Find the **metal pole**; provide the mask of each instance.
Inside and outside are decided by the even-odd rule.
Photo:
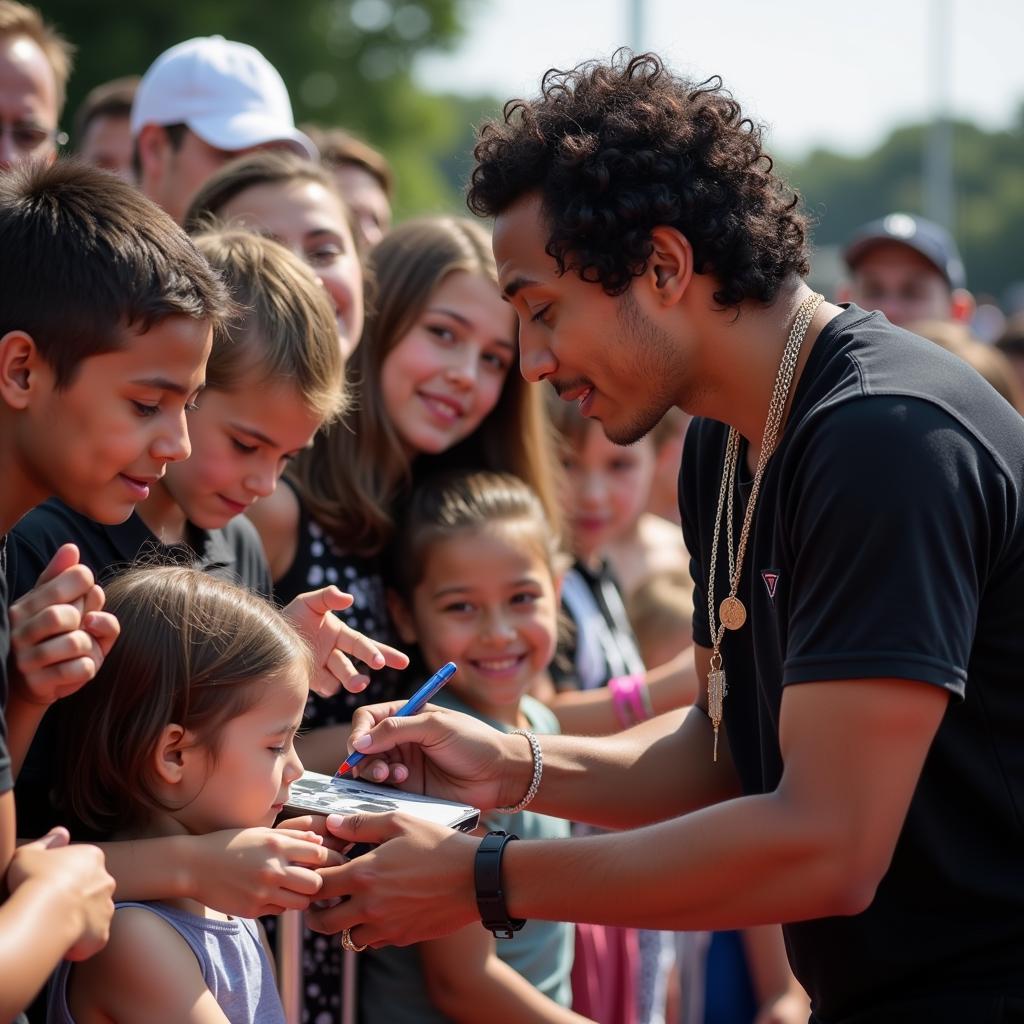
[[[646,34],[644,22],[645,8],[645,0],[627,0],[628,5],[627,18],[627,32],[628,44],[635,54],[643,51],[643,45]]]
[[[955,209],[953,155],[953,128],[950,115],[950,101],[953,70],[952,51],[952,13],[951,0],[930,0],[929,39],[930,90],[932,110],[932,119],[925,143],[923,175],[924,206],[926,215],[952,232],[955,232]]]
[[[341,1024],[356,1024],[358,1003],[358,991],[357,954],[344,950],[342,965],[342,1003]]]
[[[303,997],[303,936],[304,924],[302,911],[288,910],[278,916],[277,937],[277,952],[279,988],[285,1016],[286,1024],[301,1024]]]

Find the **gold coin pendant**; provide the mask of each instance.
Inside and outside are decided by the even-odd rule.
[[[746,609],[741,601],[736,596],[728,596],[722,602],[719,609],[720,622],[728,629],[732,631],[738,630],[745,624],[747,617]]]

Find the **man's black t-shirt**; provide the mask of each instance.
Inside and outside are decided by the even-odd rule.
[[[29,512],[9,534],[7,576],[12,602],[29,590],[61,545],[70,542],[78,545],[81,562],[91,568],[101,585],[137,560],[194,565],[269,598],[272,587],[267,564],[257,532],[245,517],[236,517],[221,530],[205,531],[189,526],[185,545],[162,545],[135,512],[123,523],[113,526],[96,523],[53,498]],[[16,786],[19,837],[34,838],[45,833],[53,824],[67,823],[55,809],[51,790],[57,771],[59,724],[65,702],[57,702],[45,715],[31,745]]]
[[[794,971],[811,994],[816,1020],[823,1024],[1002,1021],[1009,1000],[1024,1013],[1024,432],[1024,420],[962,360],[872,314],[851,306],[824,328],[808,357],[781,441],[765,472],[738,593],[750,613],[747,627],[725,636],[722,650],[728,683],[723,720],[745,792],[771,792],[780,781],[779,712],[783,686],[845,679],[901,677],[944,688],[952,697],[926,761],[893,857],[871,906],[861,914],[786,925],[784,931]],[[679,499],[695,585],[694,639],[711,648],[705,587],[728,428],[712,420],[694,420],[686,439]],[[750,485],[745,442],[741,448],[736,534]],[[728,593],[724,530],[716,570],[715,607]]]

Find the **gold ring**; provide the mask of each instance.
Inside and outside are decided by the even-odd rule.
[[[353,953],[358,953],[363,951],[367,948],[367,944],[357,945],[352,941],[350,928],[344,928],[341,934],[341,946],[345,951]]]

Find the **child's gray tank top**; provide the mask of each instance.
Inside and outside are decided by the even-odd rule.
[[[270,963],[260,940],[256,922],[248,919],[236,918],[228,921],[205,918],[158,903],[118,902],[116,909],[140,908],[156,914],[177,931],[191,948],[201,968],[204,980],[231,1024],[284,1024],[285,1019]],[[67,1003],[67,984],[72,964],[64,961],[51,979],[48,1001],[47,1024],[75,1024]]]

